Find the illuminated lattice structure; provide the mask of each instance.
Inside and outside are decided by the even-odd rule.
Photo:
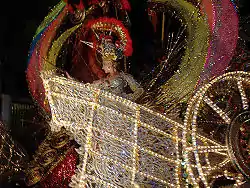
[[[105,186],[116,187],[120,186],[129,187],[133,185],[138,186],[148,184],[155,184],[158,186],[170,187],[180,185],[178,174],[180,170],[179,152],[178,147],[179,140],[178,134],[184,127],[180,124],[171,120],[144,107],[122,98],[93,88],[89,85],[84,85],[75,81],[53,76],[48,79],[44,77],[44,83],[48,92],[48,98],[51,106],[52,116],[51,126],[53,130],[58,131],[63,127],[70,131],[74,138],[81,146],[78,151],[81,157],[82,162],[79,166],[77,175],[73,177],[72,186],[77,187],[83,187],[84,183],[91,187],[95,184],[98,187]]]
[[[228,111],[218,104],[217,106],[214,101],[218,96],[214,95],[219,93],[218,88],[222,89],[225,93],[225,87],[235,92],[234,82],[240,98],[242,101],[241,105],[243,110],[248,108],[247,96],[243,89],[249,81],[249,73],[239,72],[229,73],[218,78],[212,81],[199,90],[190,101],[185,119],[184,124],[178,123],[162,115],[130,101],[106,92],[94,88],[90,85],[81,83],[61,77],[59,77],[47,72],[42,75],[52,113],[51,129],[58,132],[62,127],[66,128],[71,136],[80,144],[80,148],[76,151],[80,154],[80,164],[78,167],[76,175],[72,177],[71,187],[139,187],[143,186],[170,187],[184,187],[191,184],[197,187],[209,187],[214,179],[223,176],[236,181],[235,185],[240,185],[243,180],[243,176],[239,173],[235,171],[230,171],[233,167],[230,159],[234,159],[229,149],[230,145],[230,141],[226,142],[225,136],[219,140],[215,137],[211,137],[210,132],[206,130],[206,120],[212,122],[217,125],[222,122],[227,125],[226,129],[233,126]],[[224,89],[220,87],[220,83],[224,84]],[[215,134],[214,129],[210,131]],[[229,84],[224,83],[229,80]],[[239,104],[237,101],[235,105]]]

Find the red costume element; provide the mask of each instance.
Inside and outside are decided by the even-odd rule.
[[[71,178],[75,173],[75,171],[78,159],[78,155],[74,148],[72,148],[67,154],[64,160],[60,162],[40,184],[42,188],[68,188],[69,183],[71,182]]]
[[[84,82],[85,83],[90,83],[97,79],[99,79],[105,77],[105,74],[97,62],[96,63],[95,51],[79,41],[87,39],[94,41],[95,41],[95,37],[94,37],[93,33],[90,32],[86,34],[85,35],[83,31],[85,30],[84,25],[81,29],[81,33],[80,31],[78,36],[77,34],[76,44],[75,42],[74,47],[75,51],[74,49],[72,56],[73,56],[71,74],[77,79]]]
[[[151,21],[154,28],[154,32],[158,31],[157,30],[157,22],[158,18],[156,12],[155,11],[150,9],[149,7],[148,9],[148,15],[151,16]]]
[[[82,11],[83,9],[84,11],[84,7],[85,8],[83,3],[82,0],[77,0],[79,1],[75,0],[64,0],[67,4],[68,9],[70,13],[74,13],[74,10],[77,9]]]
[[[132,45],[132,41],[131,39],[128,31],[122,23],[122,22],[116,19],[112,18],[103,17],[93,20],[89,21],[86,26],[87,29],[91,28],[92,30],[103,31],[112,31],[118,38],[118,40],[122,47],[123,54],[126,56],[131,56],[133,51]]]
[[[121,7],[122,10],[131,11],[131,7],[129,2],[127,1],[129,0],[120,0],[120,1],[122,8]]]
[[[103,0],[88,0],[88,5],[91,5],[98,4]]]
[[[73,53],[73,66],[71,72],[72,75],[79,80],[90,83],[97,79],[105,77],[105,74],[102,69],[100,65],[97,61],[97,55],[96,51],[100,44],[103,39],[110,39],[114,38],[110,35],[108,35],[103,31],[111,31],[118,38],[114,42],[118,50],[120,48],[124,56],[128,56],[132,55],[133,50],[132,45],[132,41],[129,35],[128,31],[121,22],[113,18],[102,17],[97,19],[89,20],[86,25],[81,28],[81,32],[77,36],[76,42]],[[87,45],[82,43],[82,41],[87,41],[93,45],[93,49]]]

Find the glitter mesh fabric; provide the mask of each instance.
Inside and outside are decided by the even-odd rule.
[[[157,100],[157,104],[175,105],[181,101],[187,101],[191,95],[202,71],[204,66],[207,54],[209,43],[209,29],[208,24],[205,17],[200,15],[199,9],[190,3],[186,1],[180,0],[158,0],[154,2],[160,3],[167,7],[167,6],[171,6],[178,14],[185,25],[187,29],[188,34],[186,39],[187,41],[187,45],[178,70],[175,74],[160,87],[160,91],[156,98]]]
[[[212,17],[211,19],[212,25],[210,25],[211,30],[210,45],[207,58],[206,63],[204,67],[204,70],[201,75],[199,85],[201,86],[211,80],[211,78],[218,76],[223,74],[228,66],[230,61],[233,57],[237,42],[238,38],[238,17],[233,5],[230,0],[220,0],[222,1],[212,0],[211,5],[212,12],[208,12],[206,13],[208,17]],[[209,4],[209,0],[205,3]]]
[[[70,150],[65,157],[49,174],[40,184],[40,187],[45,188],[68,188],[68,186],[71,181],[72,176],[75,174],[75,170],[77,165],[78,159],[78,155],[74,148],[71,148]]]
[[[45,63],[47,59],[47,54],[50,48],[53,39],[56,34],[56,32],[63,20],[67,12],[68,11],[64,8],[57,16],[57,18],[50,23],[45,29],[36,36],[40,39],[33,41],[35,43],[33,47],[33,49],[31,49],[29,60],[29,64],[27,70],[27,78],[30,91],[31,94],[35,101],[43,108],[48,112],[50,111],[49,107],[46,101],[44,94],[45,93],[44,89],[42,85],[41,86],[42,82],[39,76],[39,72],[45,68]]]

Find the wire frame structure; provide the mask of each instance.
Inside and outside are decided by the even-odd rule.
[[[165,116],[125,99],[95,88],[88,84],[83,84],[76,81],[57,76],[50,72],[43,72],[42,77],[51,109],[52,117],[50,124],[53,131],[59,131],[63,126],[80,146],[77,151],[80,156],[80,163],[70,185],[72,187],[141,187],[145,186],[168,187],[184,187],[190,185],[197,187],[210,187],[213,181],[217,178],[222,176],[235,181],[235,185],[238,186],[244,182],[242,174],[236,171],[231,162],[233,159],[231,154],[236,150],[229,151],[230,144],[224,140],[218,140],[216,136],[214,137],[209,136],[207,132],[201,129],[205,124],[196,116],[201,112],[207,112],[198,109],[205,106],[199,106],[202,100],[228,125],[228,129],[233,125],[232,121],[227,119],[225,114],[222,109],[213,104],[211,97],[204,95],[209,88],[213,88],[222,80],[228,79],[237,80],[238,88],[241,88],[240,81],[249,81],[249,73],[239,72],[229,73],[212,81],[199,90],[190,101],[185,119],[184,124],[176,122]],[[242,101],[245,101],[241,90],[239,91]],[[207,115],[207,120],[211,117]],[[234,87],[228,87],[229,90]],[[243,106],[247,104],[242,102]]]
[[[27,155],[24,150],[20,147],[20,145],[15,142],[9,134],[2,123],[1,121],[0,123],[0,183],[11,177],[14,174],[19,172],[23,170],[25,163],[27,160]]]
[[[180,170],[179,151],[178,144],[180,141],[177,134],[184,128],[184,126],[160,114],[154,112],[144,107],[130,101],[106,92],[94,88],[90,85],[82,84],[76,81],[44,73],[43,79],[51,109],[52,115],[51,127],[54,131],[58,131],[64,126],[68,131],[81,146],[78,150],[81,159],[81,163],[78,167],[76,175],[72,179],[71,187],[137,187],[141,185],[154,185],[162,187],[173,187],[180,184],[179,177]]]

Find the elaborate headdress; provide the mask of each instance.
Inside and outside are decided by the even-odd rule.
[[[133,51],[132,46],[132,41],[129,35],[128,31],[120,21],[113,18],[109,18],[103,17],[105,18],[101,18],[90,21],[86,26],[87,28],[92,30],[96,36],[96,40],[91,43],[90,42],[82,41],[80,41],[84,43],[95,49],[96,51],[102,55],[102,59],[105,60],[113,60],[115,61],[124,57],[125,56],[131,56]]]
[[[88,6],[100,4],[104,2],[104,0],[62,0],[67,3],[67,5],[69,12],[73,13],[75,9],[82,10],[86,7],[84,6]],[[130,4],[128,0],[114,0],[113,3],[122,10],[129,11],[131,10],[131,8]]]

